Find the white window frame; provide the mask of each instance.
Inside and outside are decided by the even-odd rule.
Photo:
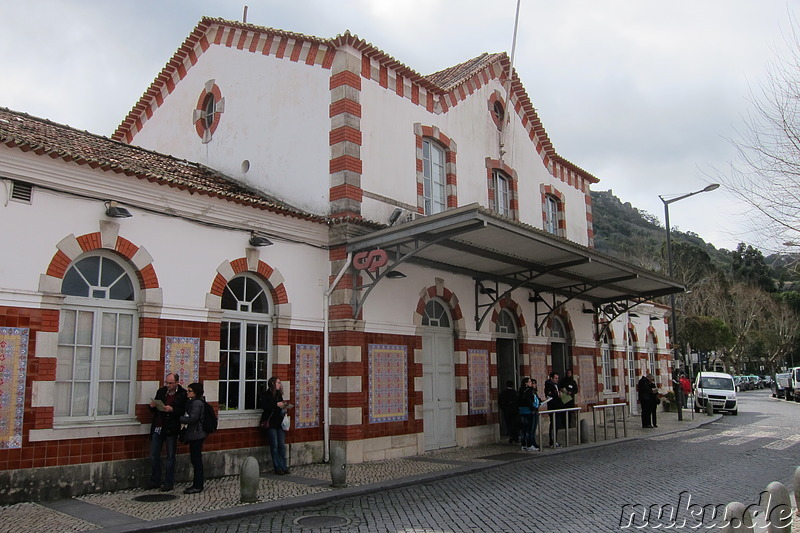
[[[430,140],[426,139],[423,142],[423,189],[424,213],[428,215],[446,211],[446,152],[442,147]]]
[[[133,300],[113,300],[108,297],[107,286],[89,286],[92,294],[106,294],[105,298],[65,295],[60,318],[55,388],[54,425],[115,423],[135,420],[136,380],[136,347],[138,339],[137,279],[132,269],[110,253],[99,250],[81,256],[72,263],[71,268],[82,260],[95,256],[100,257],[102,261],[111,261],[121,268],[133,287]],[[129,318],[127,339],[119,339],[119,328],[114,330],[114,342],[109,342],[103,328],[112,316]],[[111,412],[98,414],[98,410],[104,405],[100,398],[104,388],[110,386],[116,393],[117,385],[127,387],[127,401],[117,403],[120,398],[115,394],[106,399],[111,407]],[[81,350],[88,351],[88,377],[76,377],[76,366],[80,365],[73,357]],[[80,406],[76,398],[76,385],[87,385],[85,401],[86,409],[76,412]],[[80,315],[91,319],[91,328],[88,337],[80,332]],[[69,317],[74,313],[76,320],[72,325],[74,337],[64,329],[70,324]],[[112,355],[111,365],[103,365],[105,355]],[[127,366],[127,375],[118,373]],[[117,358],[121,353],[123,365]]]
[[[220,413],[231,414],[251,413],[258,410],[258,395],[270,376],[273,363],[274,306],[269,289],[261,279],[249,273],[245,273],[232,278],[229,282],[239,278],[247,278],[253,281],[260,287],[267,299],[268,313],[258,313],[249,311],[248,302],[237,299],[238,310],[223,309],[223,316],[221,324],[220,353],[219,399]],[[227,359],[230,354],[235,354],[239,357],[238,366],[238,375],[232,378],[228,376]],[[254,330],[259,336],[266,335],[263,344],[249,350],[247,344],[248,332]],[[228,395],[230,389],[226,390],[232,382],[238,385],[236,408],[229,408]],[[249,356],[255,357],[256,378],[247,378],[247,361]],[[253,408],[243,408],[248,402],[246,397],[248,381],[254,384]],[[234,346],[234,338],[228,344],[226,336],[231,330],[231,324],[238,324],[238,337]],[[262,356],[265,360],[263,376],[258,376],[258,363]],[[226,284],[225,291],[230,290]]]
[[[558,220],[558,200],[550,195],[545,195],[545,231],[554,235],[559,235]]]
[[[502,172],[498,170],[494,170],[493,173],[492,183],[494,192],[494,203],[493,208],[496,213],[503,216],[510,216],[510,179]]]
[[[602,372],[604,383],[604,393],[609,393],[613,392],[613,387],[612,358],[611,356],[612,346],[609,342],[608,336],[604,335],[602,339],[601,347]]]
[[[647,347],[648,361],[649,373],[655,376],[656,374],[656,352],[654,338],[651,332],[647,337]]]

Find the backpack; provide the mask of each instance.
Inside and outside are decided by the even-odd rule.
[[[214,410],[212,406],[208,403],[204,401],[204,410],[202,418],[202,425],[203,431],[207,434],[213,433],[217,430],[218,426],[218,419]]]
[[[540,405],[540,397],[539,399],[538,395],[534,395],[533,398],[533,409],[538,409]]]

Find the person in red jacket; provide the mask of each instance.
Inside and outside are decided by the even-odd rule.
[[[681,389],[683,393],[683,408],[688,408],[688,398],[692,390],[691,382],[686,378],[685,374],[681,374],[679,381],[680,383]]]

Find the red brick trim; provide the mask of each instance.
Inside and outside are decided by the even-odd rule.
[[[509,217],[513,220],[519,220],[519,207],[518,178],[516,171],[505,163],[505,162],[487,157],[485,161],[487,172],[487,184],[488,204],[493,211],[494,209],[494,172],[497,170],[501,171],[508,180],[509,190]]]
[[[426,138],[431,140],[444,150],[445,162],[445,184],[446,190],[445,205],[446,209],[458,207],[457,182],[457,149],[456,144],[451,138],[444,134],[436,126],[426,126],[416,123],[414,127],[415,135],[416,157],[417,199],[417,212],[424,214],[424,177],[423,144]]]
[[[246,257],[228,261],[234,276],[244,272],[251,272],[259,276],[265,283],[270,291],[274,305],[289,303],[288,295],[284,283],[274,286],[268,280],[276,270],[265,262],[259,261],[255,271],[249,270]],[[209,293],[216,296],[221,296],[227,284],[233,276],[229,278],[218,272],[211,284]]]
[[[540,184],[543,229],[547,230],[547,213],[546,206],[547,198],[550,197],[556,201],[556,214],[557,218],[556,223],[557,232],[556,235],[562,237],[566,237],[566,220],[565,195],[554,186],[550,185]]]

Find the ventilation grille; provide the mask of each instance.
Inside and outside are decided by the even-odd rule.
[[[11,182],[11,192],[10,196],[12,200],[14,200],[27,203],[31,203],[32,190],[32,186],[33,185],[15,180]]]

